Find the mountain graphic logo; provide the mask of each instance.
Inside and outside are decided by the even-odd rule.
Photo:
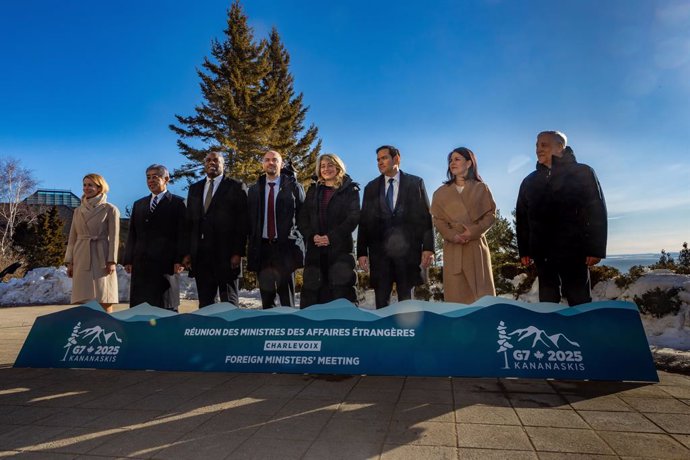
[[[579,343],[569,338],[562,332],[550,334],[545,330],[532,325],[514,330],[510,333],[505,321],[500,321],[496,329],[498,336],[497,343],[499,347],[495,352],[503,355],[503,370],[512,369],[511,360],[516,369],[524,369],[584,370],[582,350],[572,350],[572,348],[581,348]]]
[[[96,326],[79,331],[78,334],[82,339],[90,339],[89,344],[95,343],[93,342],[97,340],[99,344],[108,344],[112,338],[118,343],[122,343],[122,339],[117,336],[116,332],[108,332],[100,326],[96,325]]]
[[[559,349],[566,343],[578,348],[580,347],[579,343],[569,339],[569,338],[562,333],[558,333],[550,335],[544,330],[534,326],[528,326],[528,327],[516,330],[508,334],[509,336],[513,336],[517,335],[517,341],[520,342],[526,339],[532,339],[532,343],[531,347],[536,348],[537,344],[541,343],[548,348],[555,348]]]
[[[101,345],[108,345],[112,339],[112,343],[121,343],[124,341],[119,338],[115,332],[108,332],[100,326],[97,325],[86,329],[81,329],[82,324],[79,321],[73,328],[71,333],[63,349],[65,349],[65,354],[61,361],[66,361],[73,347],[78,347],[85,348],[85,346],[79,344],[79,341],[84,340],[84,341],[88,340],[89,345],[95,342]]]

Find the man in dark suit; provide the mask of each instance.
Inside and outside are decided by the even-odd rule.
[[[376,150],[378,167],[381,175],[367,184],[364,191],[357,241],[357,253],[359,266],[364,270],[370,269],[370,285],[374,288],[377,309],[389,305],[393,283],[396,284],[398,301],[411,299],[413,287],[422,284],[421,268],[427,269],[433,259],[434,243],[432,221],[429,209],[429,203],[423,180],[419,177],[402,172],[399,168],[400,162],[400,152],[394,146],[384,145]]]
[[[255,184],[250,187],[248,192],[250,239],[247,269],[258,273],[258,282],[264,309],[275,306],[276,293],[279,298],[281,306],[295,306],[295,292],[294,271],[304,265],[304,245],[302,237],[297,229],[297,216],[305,198],[304,189],[291,172],[284,169],[282,155],[275,151],[267,151],[263,157],[262,166],[264,173]]]
[[[213,304],[217,293],[221,302],[228,302],[238,305],[238,280],[241,258],[244,254],[247,240],[247,199],[246,188],[242,182],[224,176],[224,159],[220,152],[212,151],[204,158],[204,169],[206,178],[190,186],[187,201],[187,219],[190,226],[190,276],[195,278],[197,287],[200,308]]]
[[[177,304],[172,305],[164,300],[164,294],[171,287],[166,275],[170,276],[182,270],[182,259],[187,254],[185,228],[185,206],[183,198],[166,191],[170,178],[168,170],[164,165],[153,164],[146,169],[146,181],[151,194],[136,201],[133,206],[123,260],[126,271],[131,274],[130,289],[130,306],[135,306],[145,302],[163,308],[175,309]]]

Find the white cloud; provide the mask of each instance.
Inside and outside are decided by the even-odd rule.
[[[665,168],[668,173],[675,174],[679,174],[685,176],[684,178],[690,181],[690,163],[674,163],[666,166]],[[690,184],[687,186],[690,187]]]
[[[536,161],[535,159],[526,155],[518,155],[512,157],[509,162],[507,171],[509,174],[513,174],[524,166],[532,161]]]
[[[649,190],[640,189],[636,191],[630,191],[623,193],[606,193],[608,211],[617,214],[631,214],[642,213],[650,211],[668,210],[677,209],[680,211],[690,212],[690,194],[672,196],[662,193],[649,193]]]
[[[690,20],[690,3],[683,0],[679,0],[663,7],[657,9],[655,13],[656,18],[659,23],[664,26],[671,26],[676,25],[687,26],[687,21]]]
[[[656,66],[662,69],[675,69],[681,67],[685,64],[690,61],[690,39],[683,37],[672,37],[657,44],[654,59]]]

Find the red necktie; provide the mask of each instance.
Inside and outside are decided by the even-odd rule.
[[[274,206],[274,189],[275,183],[269,182],[270,189],[268,198],[267,215],[267,233],[268,239],[273,240],[276,236],[276,231]]]

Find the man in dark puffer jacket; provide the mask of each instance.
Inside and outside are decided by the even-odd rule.
[[[577,162],[564,134],[557,131],[545,131],[538,134],[536,149],[538,161],[536,170],[527,176],[521,184],[516,209],[516,224],[519,254],[524,265],[535,262],[539,279],[539,301],[559,303],[563,294],[571,306],[591,302],[590,284],[588,267],[596,264],[606,256],[607,224],[607,213],[604,197],[595,172],[591,167]]]

